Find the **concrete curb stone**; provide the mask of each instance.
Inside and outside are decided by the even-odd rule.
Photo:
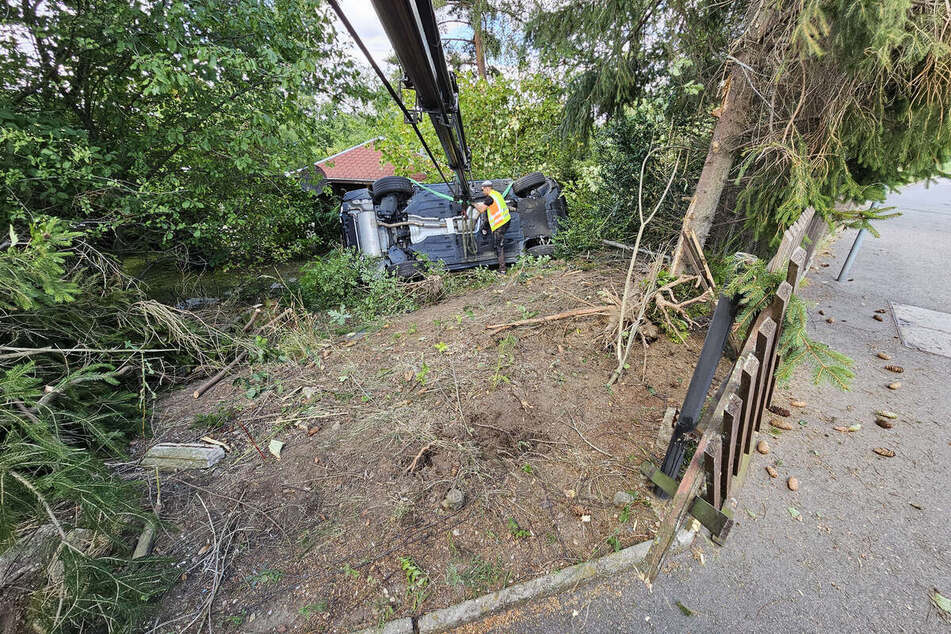
[[[495,592],[425,614],[418,618],[415,629],[411,618],[407,617],[386,623],[382,628],[367,628],[357,634],[407,634],[439,632],[462,625],[529,600],[545,596],[575,587],[579,584],[590,580],[615,574],[634,567],[645,559],[653,540],[648,540],[600,558],[572,566],[541,577],[507,587]],[[684,548],[691,543],[698,530],[698,524],[693,522],[679,531],[669,552]]]

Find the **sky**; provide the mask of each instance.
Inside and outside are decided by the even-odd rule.
[[[343,11],[352,24],[376,62],[386,69],[385,60],[393,54],[393,50],[386,36],[370,0],[341,0],[340,4]],[[349,35],[341,23],[336,19],[339,30],[346,40],[350,40]],[[363,56],[353,44],[352,49],[354,55],[359,61],[364,62]]]

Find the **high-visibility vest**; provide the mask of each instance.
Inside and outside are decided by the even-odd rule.
[[[489,195],[493,201],[487,210],[488,218],[491,230],[495,231],[506,224],[510,219],[510,214],[506,203],[500,193],[491,188]]]

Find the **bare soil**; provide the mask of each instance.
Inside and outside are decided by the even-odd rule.
[[[154,553],[169,557],[182,571],[181,580],[166,597],[153,631],[180,631],[211,626],[228,631],[347,631],[442,607],[649,539],[659,521],[638,464],[656,456],[655,438],[666,407],[680,404],[703,341],[696,332],[682,346],[662,337],[647,348],[646,373],[642,381],[642,351],[635,349],[626,378],[612,388],[605,386],[616,362],[605,338],[606,318],[585,317],[491,334],[485,326],[602,303],[600,289],[622,290],[623,266],[599,264],[515,272],[484,288],[451,297],[434,306],[391,318],[375,331],[321,342],[312,362],[255,364],[194,400],[194,384],[164,398],[156,409],[155,442],[194,442],[205,436],[228,444],[229,454],[212,470],[148,475],[153,502],[161,491],[163,527]],[[450,488],[464,492],[466,504],[457,511],[440,506]],[[611,501],[619,490],[632,494],[634,502],[618,509]],[[278,460],[268,449],[271,439],[284,443]]]

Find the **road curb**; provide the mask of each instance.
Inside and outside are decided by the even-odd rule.
[[[362,630],[357,634],[407,634],[440,632],[463,625],[501,610],[508,609],[524,602],[574,588],[580,584],[635,568],[646,557],[653,540],[648,540],[600,558],[565,568],[550,574],[504,588],[498,591],[427,613],[417,618],[415,628],[413,620],[409,617],[388,622],[379,627]],[[679,530],[670,550],[682,549],[691,543],[698,529],[697,522],[691,522],[689,528]]]

